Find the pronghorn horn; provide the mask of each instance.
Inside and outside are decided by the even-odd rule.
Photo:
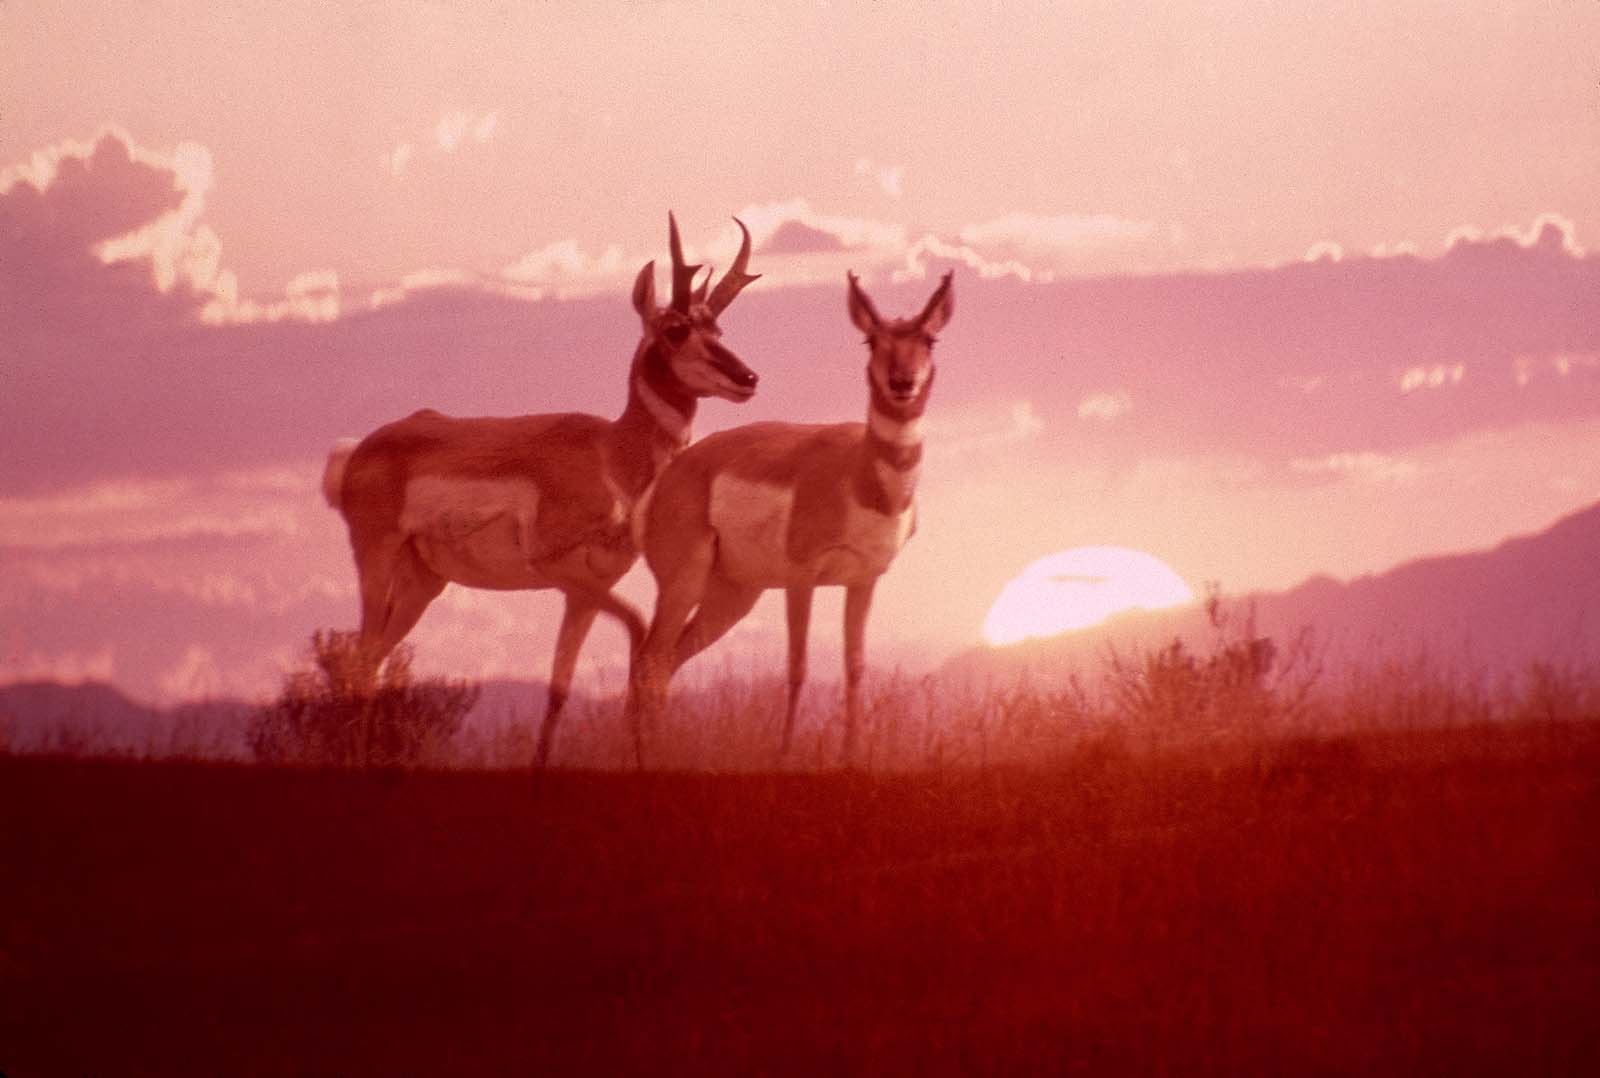
[[[669,242],[672,265],[672,280],[671,307],[683,315],[688,313],[694,277],[701,267],[697,264],[693,265],[685,265],[679,232],[673,215],[669,210]]]
[[[706,275],[698,286],[694,290],[691,297],[692,304],[700,304],[705,302],[712,277],[714,276],[712,269],[708,267]]]
[[[743,237],[740,250],[733,264],[711,294],[706,304],[715,316],[727,307],[742,289],[761,276],[746,274],[751,246],[749,231],[737,217],[734,222],[739,226]]]

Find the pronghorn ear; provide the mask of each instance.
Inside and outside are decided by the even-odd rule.
[[[918,319],[919,324],[923,331],[931,335],[936,335],[948,322],[953,312],[952,272],[946,272],[939,287],[930,299]]]
[[[655,300],[654,261],[652,260],[641,269],[635,280],[632,293],[632,304],[643,321],[650,322],[658,312]]]
[[[851,272],[847,272],[848,290],[848,308],[850,317],[854,325],[869,337],[881,328],[881,321],[871,301],[861,289],[858,278]]]

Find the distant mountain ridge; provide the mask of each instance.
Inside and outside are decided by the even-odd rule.
[[[1535,534],[1509,539],[1488,550],[1426,558],[1344,582],[1321,576],[1282,592],[1223,598],[1230,611],[1254,610],[1255,632],[1284,642],[1309,629],[1327,662],[1414,658],[1421,653],[1444,666],[1501,674],[1515,673],[1535,661],[1574,666],[1600,661],[1600,506],[1598,502]],[[88,750],[146,755],[192,754],[226,759],[248,756],[244,733],[254,702],[223,698],[162,709],[136,702],[111,684],[91,682],[73,685],[34,681],[0,685],[0,750],[23,752]],[[1129,651],[1184,639],[1203,652],[1214,635],[1203,608],[1192,606],[1122,616],[1100,626],[1001,648],[975,648],[953,657],[939,671],[954,679],[1006,681],[1026,673],[1043,685],[1077,672],[1095,673],[1111,647]],[[484,682],[467,726],[490,730],[521,723],[534,730],[543,716],[547,689],[543,682],[501,679]],[[568,707],[580,714],[583,701],[575,697]]]
[[[1537,660],[1563,665],[1600,661],[1600,506],[1598,502],[1535,534],[1511,538],[1488,550],[1421,559],[1345,582],[1318,576],[1286,591],[1223,598],[1225,608],[1236,616],[1253,609],[1257,633],[1283,641],[1309,629],[1327,661],[1338,663],[1380,657],[1404,660],[1423,654],[1442,664],[1497,674],[1514,672]],[[1111,648],[1132,649],[1163,645],[1176,637],[1201,648],[1214,634],[1203,608],[1195,605],[1121,616],[1099,626],[1001,648],[972,648],[947,662],[941,671],[965,678],[1013,677],[1024,673],[1048,681],[1059,674],[1096,669]]]
[[[0,686],[0,751],[31,753],[54,752],[149,756],[189,755],[212,759],[236,759],[250,756],[246,736],[248,719],[260,704],[230,697],[186,703],[164,708],[137,702],[111,683],[92,681],[70,684],[51,681],[22,681]],[[496,679],[481,683],[478,701],[466,722],[492,729],[508,723],[536,723],[543,717],[547,685],[539,681]],[[582,697],[574,697],[575,710]]]
[[[182,704],[169,708],[156,708],[136,702],[110,683],[96,682],[65,684],[48,681],[25,681],[0,686],[0,747],[15,752],[90,752],[141,756],[196,755],[211,758],[238,758],[246,755],[245,725],[252,706],[242,701],[227,699]]]

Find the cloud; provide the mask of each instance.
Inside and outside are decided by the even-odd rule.
[[[494,137],[500,120],[498,111],[481,114],[459,110],[452,110],[443,114],[434,126],[434,141],[439,150],[447,154],[454,153],[467,139],[477,142],[485,142]]]
[[[1156,231],[1154,222],[1129,220],[1106,214],[1083,215],[1073,214],[1046,216],[1013,212],[985,222],[966,225],[960,230],[960,239],[965,243],[979,247],[1000,247],[1018,250],[1082,250],[1150,239]]]
[[[1451,231],[1445,242],[1447,256],[1474,258],[1515,248],[1547,255],[1581,258],[1587,253],[1577,239],[1576,226],[1570,219],[1555,213],[1545,213],[1536,217],[1525,230],[1514,225],[1505,226],[1488,234],[1474,225],[1463,225]]]
[[[618,245],[610,245],[597,254],[588,253],[574,238],[548,244],[528,253],[501,271],[503,280],[532,289],[532,298],[540,298],[546,294],[564,297],[603,291],[627,282],[630,274],[650,258],[627,257]]]
[[[811,226],[797,220],[788,220],[780,224],[762,244],[760,251],[767,254],[802,254],[829,253],[847,250],[846,246],[837,235]]]
[[[485,287],[477,276],[461,270],[449,269],[424,269],[405,275],[397,284],[374,289],[368,296],[368,309],[376,309],[402,302],[421,293],[438,290],[450,289],[459,290],[474,287]]]
[[[1280,387],[1294,390],[1300,393],[1309,395],[1323,388],[1327,383],[1327,376],[1322,374],[1299,376],[1284,376],[1277,379],[1274,384]]]
[[[1078,403],[1077,416],[1081,419],[1108,422],[1121,418],[1129,413],[1133,406],[1131,396],[1125,391],[1118,390],[1113,392],[1097,392],[1086,396]]]
[[[1386,259],[1408,257],[1416,257],[1420,254],[1418,246],[1414,243],[1409,241],[1397,241],[1395,242],[1382,242],[1373,246],[1369,253],[1369,257],[1376,259]]]
[[[91,142],[68,141],[35,154],[28,163],[5,169],[0,187],[0,312],[21,331],[64,325],[119,333],[138,323],[201,321],[217,324],[283,320],[326,321],[339,316],[338,283],[331,270],[312,271],[295,276],[280,299],[241,299],[235,273],[222,267],[220,237],[202,220],[214,177],[211,153],[198,143],[182,142],[168,155],[140,147],[124,132],[108,127]]]
[[[110,682],[117,673],[116,652],[111,645],[102,645],[91,651],[74,650],[51,652],[38,649],[0,654],[0,684],[35,681],[51,681],[71,685],[89,682]]]
[[[900,264],[892,273],[892,279],[899,281],[927,279],[935,262],[964,267],[973,271],[981,278],[998,278],[1011,277],[1023,282],[1048,283],[1055,280],[1055,274],[1050,270],[1039,271],[1017,259],[991,259],[968,245],[950,243],[929,233],[908,246],[901,257]]]
[[[402,141],[395,146],[392,151],[384,155],[381,160],[382,166],[395,177],[403,175],[414,154],[414,145],[408,141]]]
[[[1293,472],[1314,476],[1329,476],[1376,484],[1404,484],[1415,480],[1421,472],[1420,466],[1411,460],[1371,451],[1339,452],[1317,458],[1295,458],[1288,465]]]
[[[1301,260],[1308,263],[1327,262],[1339,262],[1344,258],[1344,252],[1342,246],[1336,242],[1324,240],[1316,242],[1309,247]]]
[[[1047,284],[1055,281],[1089,252],[1149,242],[1155,235],[1155,223],[1128,221],[1108,215],[1062,215],[1052,217],[1013,213],[984,222],[963,226],[954,241],[929,232],[905,247],[893,276],[897,280],[924,279],[936,261],[966,267],[984,278],[1013,278],[1026,283]]]
[[[905,167],[901,165],[886,165],[874,163],[870,158],[862,157],[855,162],[854,169],[855,175],[871,179],[890,199],[898,199],[902,196]]]
[[[137,147],[121,132],[107,129],[90,142],[67,141],[35,154],[29,163],[4,170],[0,184],[0,309],[13,329],[63,321],[78,325],[102,315],[124,321],[161,317],[170,293],[182,308],[193,306],[200,290],[216,276],[216,235],[196,226],[211,182],[210,156],[204,149],[188,142],[168,157]]]
[[[998,409],[965,409],[953,419],[935,417],[924,421],[927,443],[934,457],[963,457],[975,451],[1003,448],[1036,439],[1046,427],[1032,400],[1020,400]]]
[[[101,546],[167,542],[205,538],[236,540],[274,536],[292,536],[299,530],[298,511],[312,485],[314,468],[306,467],[298,489],[269,489],[238,485],[236,472],[213,478],[135,479],[95,482],[42,495],[0,497],[0,546],[17,551],[58,551]]]
[[[1600,352],[1559,351],[1548,354],[1522,354],[1515,357],[1512,362],[1515,382],[1519,388],[1526,388],[1537,379],[1551,375],[1563,380],[1587,376],[1593,379],[1600,370]]]
[[[846,268],[861,270],[892,267],[905,259],[910,248],[903,226],[871,219],[817,213],[805,198],[747,205],[733,214],[748,227],[755,257],[751,269],[761,275],[756,289],[837,280]],[[640,266],[652,260],[661,264],[665,252],[626,252],[615,244],[595,252],[571,237],[537,248],[501,270],[497,280],[477,282],[484,289],[530,299],[569,298],[627,289]],[[685,259],[704,264],[718,272],[732,263],[743,237],[730,220],[706,244],[685,243]]]
[[[1465,376],[1465,364],[1437,364],[1430,366],[1412,366],[1403,371],[1399,378],[1399,388],[1402,393],[1410,393],[1419,389],[1436,389],[1460,384]]]
[[[214,652],[200,643],[191,643],[176,664],[159,679],[160,688],[167,698],[179,700],[212,698],[219,694],[225,679]]]
[[[466,135],[472,120],[471,114],[461,111],[452,111],[442,115],[435,127],[435,139],[437,147],[446,153],[452,153]]]
[[[759,247],[768,243],[773,235],[787,223],[794,222],[815,231],[833,236],[842,247],[854,249],[875,249],[888,252],[903,249],[906,242],[906,231],[903,225],[866,218],[827,214],[816,211],[805,197],[747,205],[736,214],[750,229],[754,243]],[[735,230],[718,239],[723,242],[734,241],[727,246],[730,255],[735,248],[738,234]]]

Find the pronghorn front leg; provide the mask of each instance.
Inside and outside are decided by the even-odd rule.
[[[631,604],[615,595],[610,589],[621,574],[613,564],[609,573],[603,571],[608,567],[592,565],[590,560],[591,548],[577,546],[556,557],[534,563],[533,567],[566,596],[568,602],[591,606],[621,621],[630,637],[630,661],[642,645],[647,627],[643,617]]]
[[[843,761],[846,767],[853,765],[855,740],[860,721],[860,685],[864,671],[864,633],[876,581],[874,577],[864,584],[847,586],[844,617],[846,697],[846,724],[843,748]]]
[[[560,625],[548,693],[547,706],[538,741],[534,763],[535,768],[543,768],[547,762],[555,730],[569,691],[581,647],[599,609],[596,605],[569,593],[565,597],[563,616]]]
[[[806,675],[808,634],[814,588],[810,583],[790,585],[786,590],[786,605],[788,644],[788,693],[786,714],[780,747],[780,756],[788,754],[799,701]]]

